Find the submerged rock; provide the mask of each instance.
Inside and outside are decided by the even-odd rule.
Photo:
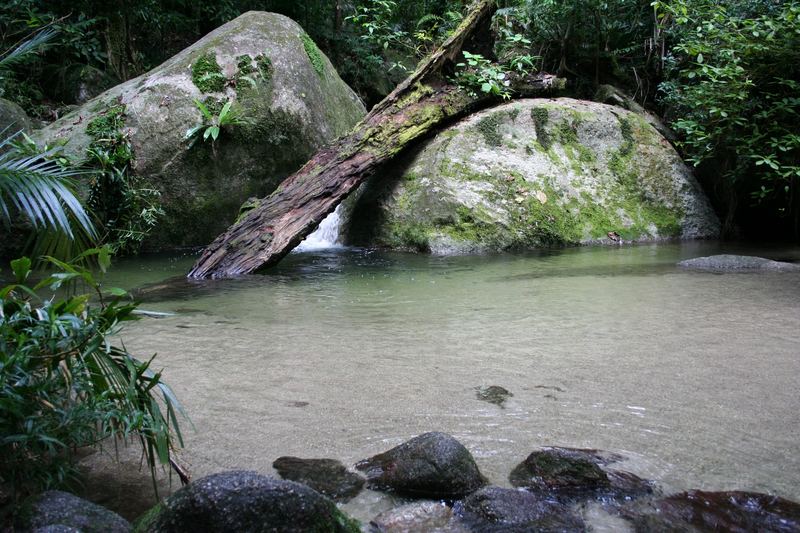
[[[621,456],[595,450],[549,447],[531,453],[526,459],[512,470],[509,480],[513,486],[519,487],[567,498],[588,496],[604,499],[617,499],[628,498],[652,492],[652,483],[628,472],[605,470],[599,466],[620,460]]]
[[[494,385],[486,387],[480,387],[476,388],[476,393],[477,399],[502,407],[507,399],[508,397],[513,397],[513,393],[512,393],[503,387]]]
[[[493,531],[516,532],[530,531],[543,532],[569,532],[584,531],[586,527],[582,519],[562,503],[526,491],[489,486],[481,489],[455,505],[455,511],[471,531],[489,532]]]
[[[290,481],[279,480],[248,471],[231,471],[208,476],[193,482],[178,491],[166,500],[161,511],[150,518],[148,524],[141,524],[137,527],[143,531],[166,533],[186,533],[200,531],[206,532],[259,531],[299,532],[316,531],[356,533],[360,531],[359,523],[340,512],[332,501],[304,485]]]
[[[336,501],[346,502],[358,494],[362,489],[365,482],[364,478],[350,471],[339,461],[331,459],[303,459],[295,457],[283,456],[273,462],[273,466],[282,478],[305,484],[324,495],[329,497]]]
[[[680,267],[703,270],[726,271],[740,271],[744,270],[751,271],[800,271],[800,264],[775,261],[760,257],[724,254],[684,260],[678,263]]]
[[[117,85],[36,133],[38,142],[52,144],[63,141],[65,153],[78,161],[84,160],[91,140],[91,125],[113,108],[124,106],[124,129],[133,147],[132,170],[141,186],[159,189],[165,216],[146,246],[153,249],[207,244],[235,220],[239,207],[248,197],[268,195],[288,175],[297,170],[323,145],[350,130],[366,111],[354,92],[342,81],[331,64],[299,25],[281,14],[250,11],[216,29],[186,49],[144,75]],[[202,101],[213,115],[218,115],[225,102],[232,101],[245,123],[224,128],[215,145],[200,140],[189,150],[183,137],[188,129],[203,122],[203,115],[193,100]]]
[[[355,468],[365,472],[370,488],[392,491],[412,497],[442,499],[453,499],[462,497],[475,491],[486,483],[471,454],[460,442],[450,435],[439,432],[430,432],[418,436],[396,447],[358,463]]]
[[[639,115],[614,106],[565,98],[519,100],[476,113],[443,131],[400,164],[380,172],[352,200],[344,239],[352,244],[419,250],[442,254],[541,247],[566,244],[593,243],[612,244],[616,241],[649,241],[670,238],[704,238],[717,236],[721,225],[694,177],[670,143]]]
[[[15,531],[80,531],[86,533],[123,533],[131,531],[131,524],[117,514],[103,507],[66,492],[51,490],[34,497],[24,504],[24,512],[20,514],[20,519],[15,525]]]
[[[723,531],[737,533],[758,532],[800,532],[800,503],[790,501],[776,496],[758,493],[735,491],[711,492],[693,490],[663,498],[649,504],[644,511],[640,509],[627,509],[625,515],[633,521],[637,532],[659,531],[666,532],[692,532]]]
[[[426,501],[408,504],[383,512],[374,518],[370,523],[371,530],[381,533],[467,533],[467,529],[454,514],[452,508],[441,502]]]

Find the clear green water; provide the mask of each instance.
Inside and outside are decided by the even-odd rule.
[[[194,258],[150,258],[119,262],[107,282],[138,289],[145,309],[175,313],[169,318],[141,320],[123,333],[128,348],[143,355],[158,353],[156,361],[186,407],[197,430],[186,430],[187,446],[181,455],[195,477],[226,469],[244,468],[272,474],[271,461],[282,455],[337,458],[349,465],[427,430],[451,432],[469,448],[492,483],[508,486],[507,473],[532,450],[543,445],[590,447],[620,452],[631,458],[619,467],[657,481],[665,492],[692,488],[756,490],[800,501],[800,275],[790,273],[711,273],[684,271],[674,265],[680,259],[716,253],[747,253],[800,261],[800,248],[756,249],[709,243],[572,249],[541,254],[443,258],[359,251],[295,254],[267,274],[234,280],[199,282],[182,279]],[[369,490],[344,508],[367,521],[392,501]],[[131,473],[118,493],[106,488],[99,498],[111,504],[149,486],[146,474]],[[500,385],[513,393],[503,408],[476,399],[476,386]],[[122,479],[111,463],[97,457],[87,461],[98,474]],[[128,464],[138,466],[138,454]]]

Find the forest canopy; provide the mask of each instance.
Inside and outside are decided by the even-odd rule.
[[[676,143],[687,161],[695,165],[702,183],[723,220],[728,234],[797,239],[800,234],[800,135],[797,129],[800,74],[800,3],[771,0],[733,0],[722,4],[709,0],[500,0],[492,24],[495,46],[490,50],[465,50],[465,74],[454,73],[466,87],[511,98],[502,83],[504,71],[516,69],[552,73],[567,79],[570,96],[592,98],[600,85],[611,84],[663,117],[678,135]],[[17,47],[45,33],[53,35],[42,48],[18,61],[5,61],[0,67],[0,96],[20,104],[31,117],[50,122],[91,94],[147,71],[216,27],[251,9],[278,12],[298,21],[331,60],[344,80],[371,106],[381,100],[454,30],[468,8],[467,2],[451,0],[312,0],[307,2],[235,0],[201,3],[182,0],[117,2],[11,0],[0,5],[0,51],[6,59]]]

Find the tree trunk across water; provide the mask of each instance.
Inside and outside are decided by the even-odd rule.
[[[273,193],[244,215],[205,249],[189,274],[193,278],[223,278],[246,274],[276,264],[319,225],[321,221],[380,165],[390,160],[415,140],[450,120],[493,102],[493,98],[471,96],[446,78],[468,39],[474,42],[487,38],[491,17],[495,9],[495,0],[479,0],[453,35],[359,123],[351,133],[316,153],[308,163],[282,183]],[[560,85],[562,81],[550,75],[542,74],[514,80],[515,93],[519,95],[542,94]]]

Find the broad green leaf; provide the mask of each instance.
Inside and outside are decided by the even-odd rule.
[[[12,270],[18,283],[24,283],[27,279],[31,271],[31,260],[27,257],[23,257],[18,259],[12,260],[10,263]]]

